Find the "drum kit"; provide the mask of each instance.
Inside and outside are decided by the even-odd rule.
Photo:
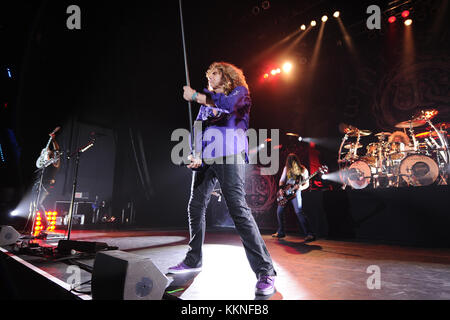
[[[354,189],[363,189],[367,187],[380,188],[411,186],[427,186],[435,183],[447,185],[448,172],[450,160],[450,152],[448,140],[448,133],[449,123],[442,123],[435,126],[431,121],[438,114],[437,110],[423,110],[418,113],[410,120],[395,124],[396,132],[381,132],[374,135],[377,141],[368,143],[364,153],[362,140],[373,134],[368,130],[362,130],[346,124],[342,130],[345,135],[340,146],[338,158],[340,177],[343,183],[344,190],[348,185]],[[421,128],[428,125],[422,132],[416,133],[417,128]],[[348,141],[351,137],[355,141]]]

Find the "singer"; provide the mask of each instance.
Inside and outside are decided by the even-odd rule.
[[[243,243],[249,263],[257,278],[255,294],[260,295],[271,295],[275,290],[274,283],[276,274],[271,258],[259,231],[258,227],[246,202],[244,186],[245,178],[245,167],[248,162],[248,148],[246,136],[237,134],[235,139],[228,141],[224,138],[227,130],[241,131],[245,133],[248,129],[251,101],[248,87],[243,72],[234,65],[223,62],[216,62],[211,65],[206,74],[208,80],[209,88],[200,93],[188,86],[184,87],[183,99],[201,104],[200,110],[197,117],[197,121],[204,121],[204,133],[194,132],[196,138],[207,134],[209,129],[223,133],[223,147],[210,154],[195,152],[195,156],[190,156],[188,168],[195,169],[192,179],[191,194],[188,206],[188,212],[190,235],[189,250],[183,262],[168,269],[173,274],[201,271],[202,265],[202,248],[205,236],[205,212],[215,185],[219,181],[230,214]],[[201,142],[203,151],[207,149],[208,142],[201,140],[196,146],[196,152]]]

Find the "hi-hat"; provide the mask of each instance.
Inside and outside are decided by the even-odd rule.
[[[380,136],[389,136],[392,134],[389,132],[383,132],[375,134],[375,136],[379,137]]]
[[[422,126],[426,124],[426,121],[424,120],[408,120],[410,121],[405,121],[397,124],[396,126],[394,127],[403,129],[412,128],[410,127],[414,128]]]

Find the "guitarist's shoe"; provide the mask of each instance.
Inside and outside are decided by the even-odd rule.
[[[285,234],[281,234],[277,232],[278,233],[272,234],[273,239],[274,238],[285,238],[286,236]]]
[[[185,265],[187,264],[181,263],[177,265],[169,268],[168,271],[168,273],[175,274],[181,274],[193,272],[198,272],[202,271],[202,267],[195,268]]]
[[[311,242],[316,240],[316,237],[313,235],[309,235],[305,237],[304,242]]]
[[[271,276],[265,275],[267,276],[261,276],[258,280],[255,291],[256,295],[263,296],[267,296],[273,294],[275,291],[274,280],[275,282],[275,276]]]

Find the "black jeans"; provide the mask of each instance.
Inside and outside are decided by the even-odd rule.
[[[208,204],[214,187],[218,180],[230,214],[234,222],[237,231],[241,238],[250,266],[258,278],[264,275],[276,275],[271,258],[259,231],[258,227],[246,202],[244,185],[245,181],[245,165],[244,161],[239,161],[243,163],[231,164],[213,164],[204,168],[204,170],[193,172],[191,192],[188,208],[190,239],[189,244],[190,248],[183,263],[191,267],[200,267],[202,264],[202,246],[204,242],[206,223],[205,217]]]

